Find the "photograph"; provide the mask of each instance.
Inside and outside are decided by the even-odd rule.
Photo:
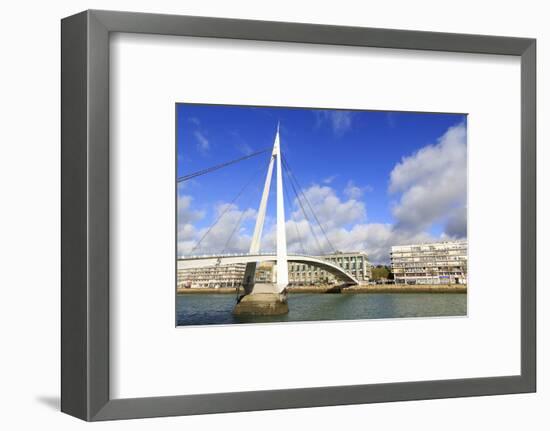
[[[224,324],[467,316],[468,256],[467,231],[467,114],[226,105],[180,103],[176,105],[177,220],[176,233],[176,326]]]

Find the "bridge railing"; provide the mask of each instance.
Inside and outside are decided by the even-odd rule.
[[[197,261],[209,259],[212,260],[235,257],[236,258],[248,256],[265,256],[276,257],[276,252],[263,252],[255,253],[237,253],[215,254],[209,254],[185,256],[178,256],[178,260]],[[358,283],[354,276],[350,272],[334,262],[321,256],[310,255],[302,253],[298,254],[288,254],[289,261],[294,257],[300,257],[305,258],[303,260],[315,266],[315,260],[322,261],[327,265],[332,267],[347,275],[351,279],[355,282]],[[315,258],[310,261],[306,258]],[[211,262],[207,264],[211,266]],[[212,264],[216,265],[216,263],[212,263]]]
[[[252,256],[256,256],[277,255],[276,251],[262,251],[264,252],[252,253],[237,253],[211,254],[189,255],[179,255],[177,258],[178,260],[214,258],[225,257],[233,257]],[[319,258],[324,260],[323,256],[321,256],[305,253],[289,253],[286,255],[290,257],[295,256],[303,256]]]

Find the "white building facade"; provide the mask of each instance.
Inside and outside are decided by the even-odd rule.
[[[371,277],[371,266],[366,252],[338,252],[333,254],[320,256],[318,257],[339,266],[361,283],[368,283]],[[288,271],[289,269],[289,283],[292,285],[306,285],[333,284],[337,283],[336,278],[328,272],[313,266],[299,263],[289,262]]]
[[[467,284],[467,241],[462,239],[457,241],[450,241],[396,246],[392,246],[391,253],[391,264],[396,284]]]
[[[246,264],[233,264],[231,265],[218,265],[210,267],[182,270],[178,270],[178,288],[206,288],[237,287],[242,286],[245,274]],[[365,252],[344,252],[321,256],[319,258],[338,265],[361,283],[368,283],[371,277],[371,267]],[[292,262],[288,262],[289,284],[305,286],[327,284],[337,284],[338,282],[334,275],[315,266]],[[256,266],[255,281],[259,283],[272,283],[276,277],[274,276],[275,267],[273,262],[265,262]]]
[[[246,264],[233,264],[231,265],[222,265],[210,267],[181,270],[178,270],[178,288],[207,288],[236,287],[241,286],[243,282]]]

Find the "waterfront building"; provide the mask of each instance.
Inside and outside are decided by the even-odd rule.
[[[205,288],[238,287],[243,283],[246,264],[219,265],[201,268],[178,270],[177,282],[178,288]],[[329,261],[339,266],[362,283],[368,283],[371,276],[371,267],[365,252],[339,252],[329,255],[319,256],[319,258]],[[289,285],[305,285],[338,284],[336,278],[331,274],[314,266],[300,263],[288,262],[289,280]],[[275,277],[276,267],[272,261],[258,264],[255,277],[256,283],[272,283]]]
[[[390,253],[392,270],[396,284],[467,284],[467,240],[462,240],[453,241],[393,246]]]
[[[275,262],[259,262],[256,268],[255,277],[255,283],[274,283],[276,280],[276,267]]]
[[[337,265],[354,277],[361,283],[368,283],[371,277],[371,266],[366,252],[337,252],[329,255],[317,256],[321,258]],[[289,262],[289,283],[292,285],[306,285],[335,284],[338,282],[334,276],[326,271],[314,266],[300,263]]]
[[[178,288],[205,288],[236,287],[242,286],[246,267],[245,263],[238,263],[229,265],[218,265],[209,267],[178,270]],[[275,266],[273,262],[262,262],[257,265],[255,277],[256,283],[270,283],[274,282]]]
[[[234,287],[241,286],[244,278],[246,264],[242,263],[227,265],[218,265],[209,267],[178,270],[177,279],[178,288],[207,288]]]

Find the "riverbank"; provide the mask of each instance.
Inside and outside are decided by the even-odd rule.
[[[342,289],[341,293],[467,293],[467,285],[366,285],[364,286],[352,286]]]
[[[467,285],[360,285],[347,287],[337,286],[296,286],[287,288],[288,293],[340,293],[344,294],[361,293],[467,293]],[[236,288],[220,287],[222,288],[177,288],[177,294],[202,294],[206,293],[227,294],[236,294]],[[238,293],[244,293],[244,289],[240,288]]]

